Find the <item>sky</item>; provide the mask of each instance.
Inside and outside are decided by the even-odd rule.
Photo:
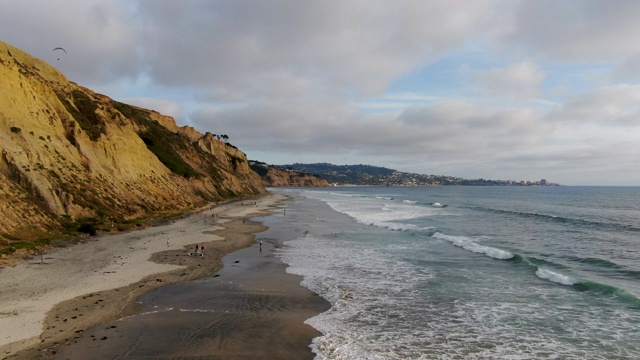
[[[59,69],[68,79],[114,99],[175,117],[178,126],[191,125],[202,133],[227,134],[230,143],[244,151],[249,159],[278,165],[296,163],[368,164],[416,173],[502,180],[546,180],[565,185],[640,185],[640,2],[623,0],[612,2],[597,0],[475,0],[471,1],[335,0],[327,1],[271,0],[215,1],[174,0],[0,0],[0,40],[26,51]],[[63,46],[67,55],[52,49]]]

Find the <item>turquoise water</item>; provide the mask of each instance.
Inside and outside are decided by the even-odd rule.
[[[293,197],[286,212],[288,224],[306,230],[305,236],[287,242],[277,255],[290,266],[287,271],[304,276],[303,284],[329,301],[333,308],[307,321],[324,334],[314,340],[313,348],[319,359],[640,359],[640,188],[570,187],[346,187],[318,189],[273,189]]]

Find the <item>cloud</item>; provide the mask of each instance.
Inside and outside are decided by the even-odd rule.
[[[460,45],[475,29],[488,2],[478,1],[469,4],[470,9],[443,2],[388,2],[348,1],[344,2],[328,1],[301,2],[297,1],[199,2],[152,1],[140,3],[136,17],[141,24],[141,40],[151,76],[161,84],[178,85],[192,84],[225,88],[232,92],[265,83],[273,84],[278,77],[303,78],[318,87],[330,87],[363,94],[381,93],[394,78],[409,71],[419,63],[436,58],[443,53]]]
[[[432,105],[409,109],[399,116],[400,122],[411,125],[405,130],[415,134],[419,134],[420,138],[426,140],[425,150],[437,156],[464,156],[475,159],[486,158],[493,158],[505,151],[512,152],[525,151],[531,146],[536,146],[542,144],[546,135],[553,130],[552,126],[540,123],[538,114],[530,109],[521,109],[515,110],[483,107],[457,100],[450,100]]]
[[[529,61],[524,61],[501,68],[495,68],[488,70],[479,72],[475,78],[484,90],[494,95],[513,97],[521,97],[526,98],[538,96],[540,92],[540,87],[546,76],[535,64]]]
[[[619,164],[636,164],[640,162],[640,153],[637,145],[630,142],[619,142],[605,146],[589,145],[582,145],[574,147],[564,148],[549,147],[545,148],[539,148],[527,154],[516,154],[502,158],[500,163],[501,169],[510,179],[527,179],[546,178],[552,181],[562,181],[559,179],[572,179],[570,185],[623,185],[640,181],[640,176],[628,167]],[[483,170],[478,169],[478,174]]]
[[[640,126],[640,85],[614,85],[602,87],[594,91],[570,98],[567,102],[560,106],[549,114],[549,118],[556,122],[591,123],[609,126],[629,126],[636,127]]]
[[[399,113],[411,106],[430,104],[442,100],[440,97],[426,95],[424,94],[412,92],[402,92],[398,93],[388,93],[383,96],[375,98],[367,99],[363,101],[357,101],[352,104],[365,113]]]
[[[53,0],[49,1],[35,0],[18,4],[12,1],[1,1],[2,14],[0,24],[0,31],[3,35],[3,40],[44,60],[59,68],[73,81],[79,82],[86,86],[93,86],[124,77],[135,77],[140,66],[136,48],[137,37],[128,10],[118,2],[71,0],[67,1]],[[56,47],[64,47],[68,54],[58,61],[56,55],[51,50]]]
[[[534,56],[542,56],[553,59],[588,62],[614,61],[640,52],[640,43],[628,35],[640,32],[640,24],[637,20],[637,16],[640,12],[640,2],[629,0],[616,1],[613,7],[611,3],[591,0],[561,1],[542,0],[538,1],[521,1],[502,4],[509,9],[502,12],[496,12],[495,16],[503,16],[502,21],[497,22],[496,38],[504,46],[512,50],[516,49]],[[513,11],[513,18],[508,11]]]
[[[223,128],[234,128],[239,135],[231,137],[233,142],[249,152],[286,152],[310,156],[316,153],[333,154],[339,153],[374,159],[382,157],[420,157],[423,162],[433,159],[454,159],[461,156],[476,160],[494,158],[502,152],[526,151],[529,147],[541,144],[553,127],[537,123],[538,115],[530,110],[512,110],[486,109],[461,101],[448,101],[426,106],[410,108],[399,115],[365,115],[349,104],[332,103],[333,107],[326,107],[327,103],[316,99],[316,103],[308,103],[252,106],[224,111],[218,109],[199,113],[195,117],[202,128],[211,123]]]
[[[612,77],[615,81],[632,82],[636,82],[640,81],[640,53],[637,53],[626,58],[622,61],[618,63],[615,67],[612,72]]]

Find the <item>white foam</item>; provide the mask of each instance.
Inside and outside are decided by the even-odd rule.
[[[570,286],[575,284],[577,282],[569,276],[564,275],[542,268],[538,268],[535,274],[540,278],[564,285]]]
[[[173,311],[173,307],[169,307],[167,308],[161,308],[156,310],[152,310],[144,312],[137,314],[125,316],[119,319],[118,320],[118,321],[127,320],[135,318],[142,316],[151,315],[166,312]],[[159,308],[156,305],[155,308]]]
[[[395,198],[391,197],[379,196],[375,196],[373,197],[377,199],[388,200],[392,200]]]
[[[377,224],[376,225],[376,226],[384,228],[395,231],[404,231],[415,230],[419,230],[424,229],[411,224],[398,223],[394,222],[381,222]]]
[[[368,197],[364,196],[358,197],[345,194],[337,194],[319,191],[308,191],[304,193],[308,197],[320,200],[327,203],[334,210],[347,215],[362,224],[403,231],[416,229],[415,227],[405,223],[409,220],[417,219],[427,217],[435,214],[438,210],[426,206],[420,205],[412,201],[401,201],[395,200],[391,197]]]
[[[179,311],[182,312],[186,312],[205,313],[211,313],[218,312],[218,310],[210,309],[187,309],[179,308]]]
[[[477,244],[470,238],[463,236],[456,236],[448,235],[440,233],[435,233],[433,237],[449,241],[454,245],[475,253],[479,253],[484,254],[492,258],[503,260],[507,260],[513,258],[514,254],[508,251],[503,250],[487,246]]]
[[[327,237],[310,234],[286,243],[286,247],[279,249],[278,256],[289,265],[287,272],[304,276],[302,285],[310,289],[329,301],[333,305],[329,311],[307,320],[307,323],[325,335],[314,340],[313,350],[318,354],[317,359],[353,359],[357,358],[386,359],[391,357],[378,354],[376,348],[385,344],[368,344],[367,338],[370,327],[362,324],[371,324],[382,331],[388,327],[385,322],[394,320],[383,314],[394,309],[403,309],[397,314],[401,318],[404,311],[413,307],[411,294],[426,283],[434,276],[425,266],[418,267],[394,255],[398,248],[391,252],[379,247],[373,248],[367,243],[352,242],[343,237],[333,235]],[[407,248],[404,253],[412,253],[412,248]]]

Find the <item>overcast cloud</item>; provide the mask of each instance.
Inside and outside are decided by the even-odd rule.
[[[499,1],[495,0],[453,1],[341,0],[327,1],[265,0],[231,1],[198,1],[0,0],[0,39],[54,65],[71,80],[113,98],[174,116],[178,124],[229,136],[230,142],[246,152],[249,158],[273,164],[300,162],[328,162],[336,164],[372,164],[410,172],[494,179],[531,180],[543,179],[569,185],[640,185],[640,41],[640,2],[619,0],[613,4],[603,1]],[[68,51],[59,59],[51,50],[59,45]]]

